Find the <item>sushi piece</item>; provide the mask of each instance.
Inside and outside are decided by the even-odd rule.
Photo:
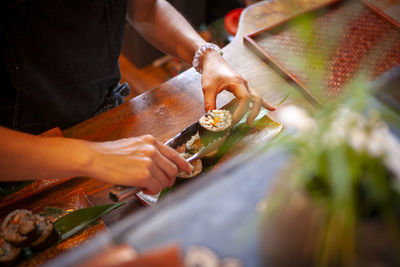
[[[179,178],[191,178],[196,176],[201,173],[203,166],[202,168],[202,163],[201,159],[197,159],[192,162],[191,163],[193,167],[194,167],[192,172],[190,173],[188,173],[182,170],[179,170],[177,176]],[[193,154],[187,151],[187,147],[186,144],[184,144],[176,148],[176,151],[184,158],[188,158],[192,156]]]
[[[176,150],[184,159],[188,158],[199,151],[203,146],[203,145],[200,140],[200,137],[198,133],[197,133],[191,137],[187,142],[177,147]],[[203,168],[201,159],[197,159],[192,162],[191,163],[193,167],[194,167],[192,172],[190,173],[184,172],[186,171],[179,170],[177,176],[179,178],[191,178],[196,176],[201,173],[202,169]]]
[[[186,153],[194,154],[199,152],[204,146],[200,139],[199,133],[198,132],[190,138],[185,144],[186,148]]]
[[[42,250],[47,248],[54,244],[58,241],[59,234],[58,234],[49,218],[39,215],[35,215],[36,225],[37,230],[39,235],[35,241],[31,244],[31,248],[35,250]]]
[[[232,117],[229,111],[227,110],[213,110],[208,112],[200,118],[199,122],[202,127],[203,128],[209,131],[216,132],[222,132],[230,128],[232,124]]]
[[[181,178],[191,178],[196,176],[200,174],[203,169],[203,164],[201,161],[201,159],[197,159],[191,162],[191,163],[193,167],[193,171],[189,173],[181,170],[179,170],[177,175],[176,176],[176,177]],[[180,155],[184,158],[188,158],[192,155],[188,153],[181,153]]]
[[[194,167],[192,172],[188,173],[182,170],[179,170],[177,176],[179,178],[191,178],[196,176],[202,172],[202,163],[201,159],[197,159],[192,162],[191,163],[193,167]],[[185,158],[189,158],[191,155],[192,154],[185,153],[181,153],[180,155]]]
[[[0,236],[0,266],[15,266],[16,263],[21,255],[22,249],[14,246],[2,238]]]
[[[232,125],[232,116],[228,110],[213,110],[208,112],[200,118],[199,122],[200,126],[199,133],[201,141],[204,145],[207,145],[215,140],[220,137],[224,136],[231,127]]]
[[[36,239],[38,234],[37,232],[35,216],[31,211],[23,209],[18,209],[8,214],[4,220],[1,225],[1,229],[2,237],[8,242],[14,245],[14,246],[22,248],[28,246]]]

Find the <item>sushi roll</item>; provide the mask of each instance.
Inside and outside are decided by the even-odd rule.
[[[201,140],[204,145],[208,145],[208,144],[216,139],[225,135],[227,131],[231,128],[232,124],[232,116],[228,110],[213,110],[208,112],[200,118],[199,122],[200,126],[199,133]]]
[[[23,209],[18,209],[8,214],[4,220],[1,225],[1,229],[2,237],[8,242],[14,245],[14,246],[22,248],[30,245],[37,237],[37,232],[35,215],[31,211]]]
[[[208,112],[200,118],[199,122],[202,128],[212,132],[222,132],[230,128],[232,124],[232,117],[229,111],[227,110],[213,110]]]
[[[186,148],[186,153],[194,154],[199,152],[204,146],[203,143],[202,143],[198,132],[196,132],[196,134],[191,137],[185,144]]]
[[[14,246],[2,238],[0,236],[0,266],[15,266],[15,264],[18,260],[21,254],[22,250],[21,248],[18,248]]]
[[[194,154],[198,152],[203,146],[203,145],[200,140],[200,137],[198,133],[197,133],[191,137],[187,142],[177,147],[176,150],[180,155],[181,156],[186,159],[190,157]],[[192,162],[191,163],[193,167],[194,167],[192,172],[190,173],[184,172],[186,171],[179,170],[177,176],[179,178],[191,178],[196,176],[201,173],[202,169],[203,168],[201,159],[197,159]]]
[[[56,243],[58,240],[59,235],[58,234],[49,218],[39,215],[35,215],[36,225],[36,227],[38,232],[38,236],[36,240],[31,244],[31,248],[35,250],[42,250],[47,248]]]
[[[193,171],[189,173],[186,172],[182,170],[179,170],[177,176],[179,178],[191,178],[196,176],[202,172],[202,163],[201,159],[197,159],[192,162],[191,163],[193,167]],[[192,155],[186,153],[180,155],[184,157],[184,158],[188,158]]]

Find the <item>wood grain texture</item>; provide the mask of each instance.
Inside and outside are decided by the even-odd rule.
[[[151,134],[164,143],[185,128],[199,119],[204,113],[202,88],[201,87],[201,76],[192,68],[156,88],[137,96],[126,103],[109,111],[81,123],[64,131],[64,135],[76,138],[95,141],[102,141]],[[237,34],[234,40],[223,49],[225,60],[248,81],[250,87],[254,89],[271,104],[276,106],[286,95],[290,94],[285,103],[295,103],[308,108],[312,108],[310,103],[304,99],[292,85],[285,80],[243,44],[243,36],[284,19],[296,12],[321,4],[321,1],[308,1],[300,0],[295,6],[288,4],[284,5],[281,1],[263,1],[248,7],[242,13]],[[135,200],[131,200],[127,206],[114,211],[112,215],[105,218],[106,224],[111,224],[140,208],[140,204]],[[89,195],[89,199],[96,204],[101,204],[111,202],[108,198],[108,190],[103,190]],[[233,95],[227,92],[223,92],[218,96],[217,107],[222,107],[234,99]],[[279,122],[279,107],[276,112],[271,112],[268,116]]]
[[[161,142],[165,142],[186,127],[198,120],[204,112],[202,90],[200,80],[201,76],[192,68],[160,86],[138,96],[124,104],[63,131],[64,136],[81,139],[96,141],[115,140],[121,138],[152,134]],[[315,0],[299,0],[295,6],[288,4],[284,5],[282,1],[266,1],[260,2],[245,9],[242,13],[237,34],[234,40],[223,49],[225,58],[248,82],[250,87],[254,89],[271,104],[276,106],[290,92],[289,98],[284,102],[310,107],[309,103],[288,83],[283,79],[251,51],[243,45],[243,36],[264,27],[283,19],[294,12],[298,12],[302,8],[308,8],[322,2]],[[88,196],[90,201],[95,205],[110,203],[107,189],[113,185],[89,178],[75,178],[61,185],[41,193],[13,206],[13,208],[35,205],[49,198],[56,198],[79,187],[83,188]],[[107,225],[111,225],[141,207],[135,200],[130,200],[127,205],[114,211],[104,219]],[[230,102],[234,98],[229,92],[223,92],[217,98],[217,108]],[[271,112],[268,116],[279,122],[279,107],[277,111]]]
[[[136,97],[124,104],[111,110],[68,129],[64,130],[64,135],[82,139],[102,141],[146,134],[151,134],[163,142],[174,136],[180,131],[197,120],[204,112],[202,91],[200,81],[201,77],[192,68],[158,87]],[[256,55],[243,45],[243,36],[284,19],[296,12],[321,4],[321,1],[312,0],[308,1],[302,0],[288,0],[284,1],[265,1],[257,3],[245,9],[241,17],[237,34],[234,40],[223,49],[225,60],[248,81],[249,85],[273,105],[277,105],[293,87],[284,80],[271,69]],[[218,95],[217,107],[221,107],[233,99],[232,95],[226,91]],[[299,98],[295,91],[289,101],[294,100],[308,105],[303,98]]]

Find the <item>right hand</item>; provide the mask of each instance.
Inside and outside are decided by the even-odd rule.
[[[143,188],[143,192],[147,194],[157,194],[165,187],[171,187],[174,183],[179,168],[189,173],[193,167],[173,149],[160,143],[151,134],[139,137],[129,138],[106,142],[89,143],[94,152],[94,157],[90,164],[88,176],[106,181],[112,183],[138,187]]]
[[[230,65],[215,51],[209,51],[203,55],[202,68],[203,66],[202,82],[205,112],[216,109],[216,99],[218,94],[224,90],[230,91],[232,93],[238,98],[238,106],[233,115],[233,125],[239,122],[241,119],[249,109],[249,102],[253,103],[250,114],[247,118],[246,123],[250,126],[259,113],[261,108],[264,107],[272,112],[275,108],[273,107],[254,90],[249,87],[247,82],[239,73],[232,69]]]

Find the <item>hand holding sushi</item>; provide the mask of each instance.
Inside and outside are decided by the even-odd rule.
[[[144,193],[151,194],[156,194],[166,187],[171,187],[174,183],[179,169],[187,172],[191,172],[193,167],[173,149],[162,144],[150,135],[147,135],[136,138],[128,138],[110,142],[94,143],[91,144],[94,148],[97,154],[94,158],[95,167],[88,174],[89,177],[95,177],[118,184],[137,186],[144,189]]]
[[[127,12],[127,20],[138,32],[155,46],[161,50],[192,65],[196,53],[206,42],[191,26],[182,15],[177,12],[167,1],[161,0],[155,1],[137,0],[135,1],[128,1]],[[262,106],[270,110],[274,110],[257,92],[250,88],[245,80],[234,70],[229,65],[217,51],[211,49],[201,55],[198,59],[198,66],[202,71],[202,85],[204,96],[204,105],[206,112],[210,110],[216,109],[216,98],[219,93],[224,90],[230,91],[238,98],[239,102],[238,107],[233,115],[233,124],[237,123],[249,109],[249,102],[253,103],[252,111],[247,120],[248,125],[256,118]]]
[[[141,187],[151,194],[159,192],[162,188],[172,185],[179,169],[188,172],[192,172],[192,166],[188,163],[176,152],[160,143],[150,136],[131,138],[108,142],[91,142],[69,138],[62,138],[58,137],[46,138],[32,135],[0,127],[0,176],[2,181],[13,181],[37,179],[74,177],[81,176],[97,178],[115,184],[133,185]],[[128,22],[151,43],[165,52],[189,63],[193,62],[199,48],[203,47],[206,43],[184,18],[165,0],[132,0],[127,3],[126,17]],[[206,111],[215,109],[217,94],[224,90],[232,92],[239,100],[239,105],[233,116],[233,124],[237,123],[249,108],[249,103],[253,103],[252,111],[246,122],[251,124],[263,106],[270,110],[275,110],[252,89],[248,87],[247,82],[235,71],[226,62],[216,50],[208,50],[201,57],[197,56],[196,66],[202,69],[202,81]],[[51,118],[53,111],[49,108],[42,120],[43,125],[47,125],[47,116]],[[54,121],[63,121],[70,117],[69,111],[65,109],[65,113]],[[50,81],[63,82],[57,81],[57,77],[42,77]],[[100,86],[92,90],[100,90],[104,93],[104,89]],[[34,117],[40,117],[42,113],[38,112]],[[126,12],[121,12],[124,21]],[[93,109],[101,103],[90,101],[96,104]],[[114,82],[113,75],[108,82]],[[76,98],[64,100],[72,102]],[[78,120],[82,116],[78,116],[72,120]],[[85,93],[79,95],[85,98]],[[97,71],[95,65],[93,71]],[[82,56],[77,54],[77,58]]]
[[[100,179],[110,183],[142,187],[146,193],[153,194],[158,193],[162,188],[172,186],[179,169],[188,172],[192,172],[192,166],[172,148],[163,145],[153,137],[149,135],[106,142],[92,142],[69,138],[36,136],[0,127],[0,176],[2,181],[11,181],[52,178],[76,177],[80,176]]]
[[[242,78],[239,73],[232,69],[224,59],[216,51],[210,51],[203,55],[202,64],[203,73],[202,76],[202,83],[204,98],[204,103],[205,111],[207,112],[216,108],[216,98],[219,93],[224,90],[227,90],[234,94],[239,100],[238,106],[233,115],[233,125],[240,121],[240,120],[249,109],[249,104],[252,103],[251,112],[247,119],[247,124],[251,124],[257,116],[262,106],[271,111],[275,110],[275,108],[268,104],[266,100],[261,97],[258,93],[249,87],[247,81]]]

